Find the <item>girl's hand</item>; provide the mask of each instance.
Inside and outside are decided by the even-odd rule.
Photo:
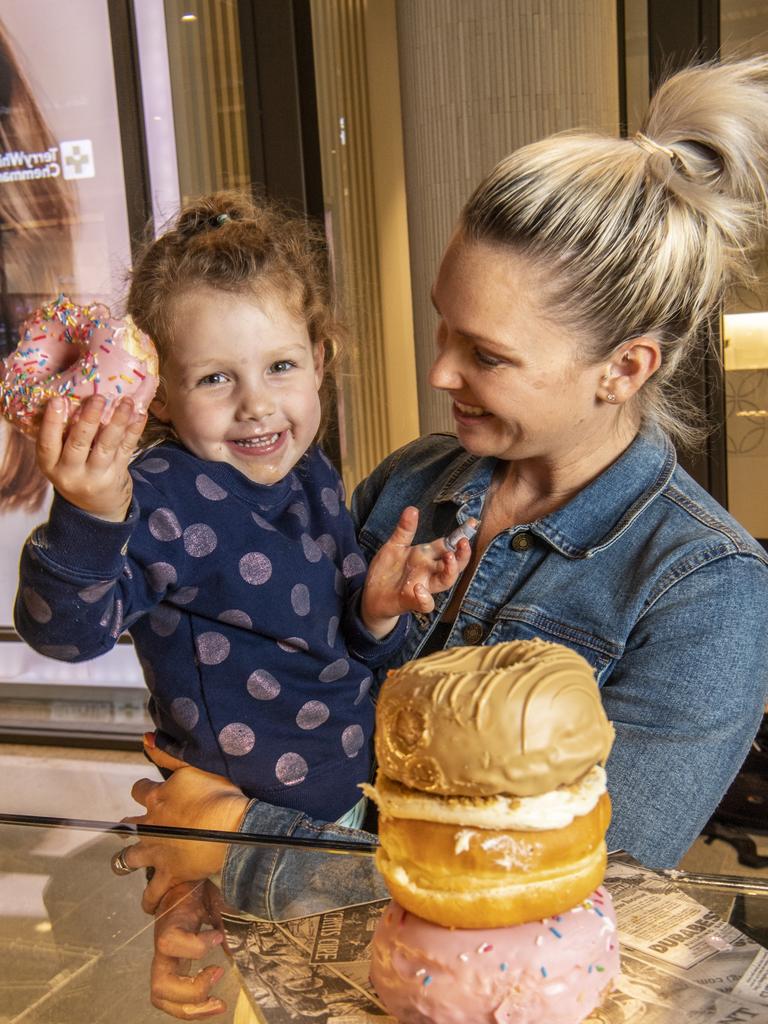
[[[124,520],[131,503],[132,484],[128,466],[146,423],[146,413],[136,411],[133,399],[126,397],[118,403],[109,422],[102,426],[101,419],[106,402],[102,396],[92,396],[83,403],[78,417],[67,426],[67,404],[64,398],[57,397],[50,400],[45,408],[37,439],[36,454],[39,469],[67,501],[86,512],[108,521],[119,522]]]
[[[393,629],[400,615],[409,611],[429,613],[434,609],[434,594],[450,589],[470,560],[471,548],[468,540],[463,536],[452,551],[443,538],[412,547],[418,524],[418,509],[410,506],[405,508],[392,535],[372,559],[362,594],[361,616],[366,627],[375,637],[383,637]]]
[[[144,744],[147,754],[158,766],[175,768],[173,775],[162,784],[142,778],[133,785],[131,797],[146,808],[145,814],[124,818],[125,823],[179,827],[192,829],[237,832],[250,801],[237,787],[226,778],[188,766]],[[147,913],[153,913],[164,894],[179,882],[203,880],[221,870],[228,846],[225,842],[170,838],[159,836],[143,836],[138,843],[126,848],[123,855],[126,864],[131,868],[154,867],[154,873],[144,892],[141,905]]]
[[[220,901],[220,894],[210,882],[180,884],[167,892],[158,905],[154,936],[155,948],[151,971],[151,1000],[153,1005],[171,1016],[186,1020],[196,1020],[220,1014],[227,1010],[224,1001],[211,994],[211,990],[224,974],[224,967],[212,965],[206,966],[193,975],[187,974],[190,960],[201,960],[224,941],[224,933],[218,927],[218,916],[216,904]]]

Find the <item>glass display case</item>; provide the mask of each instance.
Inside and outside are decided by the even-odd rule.
[[[138,839],[135,827],[111,822],[4,814],[0,818],[0,944],[3,954],[0,989],[3,1020],[28,1024],[66,1024],[88,1020],[96,1024],[152,1024],[171,1019],[150,1003],[154,921],[141,911],[144,871],[117,876],[110,867],[115,855]],[[290,854],[307,870],[292,873],[296,890],[289,919],[277,922],[256,919],[225,903],[220,889],[211,881],[189,885],[166,905],[159,924],[189,929],[214,927],[223,933],[224,943],[199,962],[184,963],[166,956],[154,966],[155,976],[196,974],[204,965],[222,967],[213,993],[227,1005],[215,1018],[223,1021],[262,1020],[272,1024],[316,1020],[330,1024],[390,1021],[367,977],[371,938],[388,901],[380,883],[346,892],[342,883],[329,895],[322,876],[357,877],[348,860],[372,859],[373,847],[320,846],[304,840],[152,828],[153,843],[232,842],[255,856]],[[611,854],[605,883],[615,902],[623,971],[613,990],[589,1020],[612,1024],[641,1020],[662,1024],[768,1020],[768,880],[646,870],[624,854]]]

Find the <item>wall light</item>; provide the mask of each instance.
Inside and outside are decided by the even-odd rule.
[[[196,14],[192,13],[186,13],[182,15],[180,20],[183,22],[195,22],[198,20]]]
[[[727,314],[723,316],[724,363],[726,371],[768,369],[768,312]]]

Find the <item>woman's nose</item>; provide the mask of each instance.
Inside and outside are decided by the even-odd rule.
[[[455,350],[449,345],[443,345],[438,350],[428,374],[428,380],[431,387],[440,390],[458,390],[464,384]]]

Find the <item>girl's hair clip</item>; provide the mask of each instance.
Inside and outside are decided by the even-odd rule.
[[[225,212],[217,215],[214,219],[214,223],[215,227],[219,227],[227,222],[232,220],[231,215]]]

